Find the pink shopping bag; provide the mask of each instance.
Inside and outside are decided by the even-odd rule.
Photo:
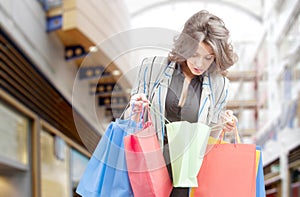
[[[155,129],[151,122],[147,122],[144,126],[143,129],[131,135],[125,137],[124,140],[125,153],[128,172],[129,177],[133,192],[135,197],[167,197],[170,195],[172,188],[172,184],[170,179],[159,143],[156,134]]]
[[[221,144],[219,139],[218,143],[213,146],[209,153],[205,155],[202,166],[199,172],[198,177],[198,187],[192,189],[190,196],[201,197],[254,197],[256,194],[256,144],[242,144],[238,143],[232,144]],[[238,134],[236,129],[236,139]]]

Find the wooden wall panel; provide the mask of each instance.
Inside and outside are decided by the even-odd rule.
[[[73,112],[76,117],[76,126],[74,121],[72,105],[67,101],[51,83],[30,61],[6,35],[0,28],[1,35],[0,36],[0,57],[1,61],[0,64],[1,86],[8,93],[35,113],[42,119],[46,121],[76,143],[85,148],[85,144],[95,148],[101,135],[76,111]],[[85,136],[84,143],[78,133],[78,130],[82,131],[86,134]]]

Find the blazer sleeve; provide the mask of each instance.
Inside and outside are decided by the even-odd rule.
[[[156,57],[148,57],[143,59],[141,65],[139,66],[136,80],[131,91],[131,96],[136,94],[139,93],[143,93],[148,97],[150,93],[150,81],[152,73],[153,66],[152,66],[154,61]]]
[[[229,91],[229,87],[230,81],[225,77],[223,76],[218,79],[218,84],[216,89],[214,90],[216,91],[215,94],[216,95],[215,100],[214,108],[213,112],[212,121],[213,123],[217,123],[220,117],[221,112],[225,110],[228,99]]]

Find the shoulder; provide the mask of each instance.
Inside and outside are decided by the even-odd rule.
[[[169,61],[168,57],[162,56],[155,56],[151,57],[148,57],[144,58],[142,62],[141,69],[142,71],[143,69],[144,73],[150,73],[148,74],[152,77],[155,77],[159,75],[161,74],[159,73],[165,72],[165,71],[168,66],[170,61]]]
[[[168,57],[162,56],[154,56],[150,57],[147,57],[142,60],[142,65],[152,66],[161,65],[167,65],[169,61]]]
[[[228,78],[224,76],[219,73],[215,72],[213,72],[209,74],[209,75],[210,80],[211,88],[213,92],[216,97],[215,98],[217,102],[223,97],[227,97],[229,84],[230,82]]]
[[[221,74],[217,72],[213,72],[209,73],[209,75],[210,81],[213,86],[228,85],[229,83],[229,79]]]

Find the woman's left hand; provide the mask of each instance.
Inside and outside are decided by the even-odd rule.
[[[225,113],[224,121],[226,121],[225,125],[224,125],[223,129],[225,132],[229,132],[234,130],[236,126],[236,124],[238,121],[237,117],[233,115],[233,111],[229,110],[226,110]]]

